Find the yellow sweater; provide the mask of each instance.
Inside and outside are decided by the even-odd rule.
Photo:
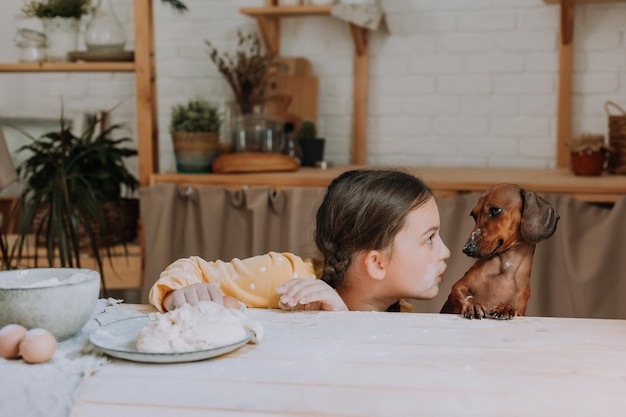
[[[312,261],[303,259],[291,253],[282,253],[271,252],[267,254],[244,259],[234,259],[229,262],[220,261],[208,261],[196,256],[177,260],[165,269],[151,289],[149,295],[149,302],[163,313],[167,310],[162,306],[166,295],[177,289],[199,283],[210,283],[219,287],[222,293],[233,297],[244,303],[247,307],[268,308],[279,308],[279,301],[281,294],[276,293],[276,289],[280,284],[295,278],[317,278]],[[412,305],[404,300],[400,300],[400,312],[414,312]]]
[[[316,278],[312,262],[303,260],[294,254],[270,252],[270,253],[241,260],[236,258],[230,262],[216,261],[206,261],[196,256],[180,259],[171,264],[161,273],[160,277],[150,290],[148,301],[160,311],[164,312],[163,302],[166,295],[174,290],[194,284],[201,283],[210,283],[218,286],[223,294],[234,297],[249,307],[279,308],[280,295],[275,290],[280,284],[295,278]]]

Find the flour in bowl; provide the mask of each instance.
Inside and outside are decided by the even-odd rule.
[[[197,351],[227,345],[241,341],[247,337],[249,331],[253,332],[252,342],[257,343],[262,339],[263,329],[259,323],[248,319],[243,312],[233,309],[226,308],[219,304],[208,301],[200,301],[196,307],[186,304],[181,307],[166,313],[151,313],[149,322],[139,332],[137,338],[137,350],[141,352],[154,353],[177,353]]]

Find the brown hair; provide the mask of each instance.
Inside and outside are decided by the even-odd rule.
[[[323,267],[320,278],[334,288],[340,287],[343,283],[345,273],[350,265],[354,254],[363,250],[378,250],[391,248],[395,236],[404,227],[407,214],[412,210],[430,199],[433,195],[432,190],[423,182],[415,176],[399,170],[369,170],[359,169],[345,172],[332,181],[317,212],[315,240],[323,260]]]

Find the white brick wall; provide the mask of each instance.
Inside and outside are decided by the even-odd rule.
[[[548,6],[541,0],[382,0],[388,29],[370,33],[370,62],[367,161],[371,164],[554,167],[555,151],[559,22],[558,6]],[[221,104],[231,99],[228,87],[207,56],[204,40],[209,39],[222,50],[234,49],[237,29],[257,30],[253,19],[238,13],[238,8],[263,5],[265,0],[186,0],[190,13],[178,15],[154,0],[161,160],[162,172],[175,169],[168,127],[170,106],[198,94]],[[606,134],[607,122],[603,104],[609,99],[626,106],[626,42],[625,38],[626,4],[608,3],[576,7],[573,134],[586,130]],[[312,61],[315,73],[320,79],[318,131],[327,139],[326,156],[330,162],[347,163],[350,157],[353,46],[347,24],[331,17],[283,18],[281,52],[286,56],[304,56]],[[134,77],[128,74],[0,74],[0,109],[58,108],[61,95],[70,110],[107,108],[123,100],[113,121],[127,121],[131,134],[135,134]],[[21,0],[4,0],[0,24],[0,61],[14,61],[16,57],[12,41]],[[115,0],[116,11],[128,26],[129,50],[132,46],[132,6],[129,0]]]

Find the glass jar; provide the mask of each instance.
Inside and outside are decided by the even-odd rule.
[[[237,116],[235,119],[233,131],[235,152],[265,152],[282,153],[284,150],[284,145],[283,124],[282,120],[265,114],[262,106],[255,106],[254,112]]]
[[[87,26],[84,37],[85,45],[89,51],[104,51],[108,52],[115,51],[123,51],[126,41],[125,29],[118,19],[110,0],[100,0],[96,8],[92,19]]]
[[[18,50],[18,58],[19,62],[25,63],[32,62],[44,62],[47,56],[46,53],[46,43],[42,44],[37,42],[31,41],[20,41],[16,43]]]
[[[45,34],[34,30],[23,28],[25,29],[18,29],[15,39],[15,44],[18,50],[18,58],[19,62],[42,62],[46,60],[47,56],[46,50],[47,46],[47,38]]]

